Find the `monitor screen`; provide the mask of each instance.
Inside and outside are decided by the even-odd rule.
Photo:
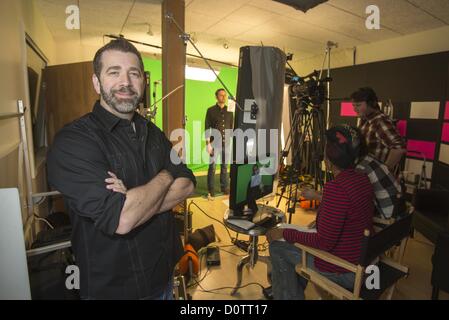
[[[243,214],[243,210],[245,206],[254,211],[255,201],[273,192],[273,183],[275,175],[274,167],[274,158],[266,158],[268,159],[256,161],[256,163],[240,164],[232,164],[231,169],[230,207],[234,212],[234,215]]]

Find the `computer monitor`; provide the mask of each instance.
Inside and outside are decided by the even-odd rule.
[[[255,163],[235,164],[231,164],[230,201],[230,208],[233,212],[233,216],[240,216],[253,215],[257,213],[257,209],[256,200],[272,193],[273,191],[273,184],[275,176],[275,157],[274,157],[256,161]]]

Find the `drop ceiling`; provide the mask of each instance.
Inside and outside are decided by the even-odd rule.
[[[237,65],[239,48],[246,45],[274,45],[292,54],[296,61],[324,53],[327,41],[337,42],[340,48],[351,48],[355,46],[447,26],[449,22],[449,0],[331,0],[304,13],[288,6],[271,0],[186,0],[185,25],[186,32],[191,34],[202,53],[209,58]],[[84,45],[100,47],[106,41],[105,34],[123,34],[126,38],[159,46],[161,45],[161,0],[37,0],[38,6],[56,42],[77,41]],[[81,26],[80,30],[69,30],[65,28],[66,6],[78,3],[80,10]],[[381,30],[369,30],[365,28],[366,6],[375,4],[380,8]],[[139,46],[139,50],[151,53],[161,53],[157,49]],[[197,54],[190,44],[187,49],[188,53]],[[229,48],[224,48],[225,42]]]

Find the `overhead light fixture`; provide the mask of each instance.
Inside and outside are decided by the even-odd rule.
[[[226,39],[220,38],[222,39],[218,39],[218,43],[220,43],[223,47],[225,49],[229,49],[229,41]]]
[[[212,70],[203,68],[193,67],[186,65],[185,70],[185,78],[190,80],[194,80],[211,82],[215,82],[217,77],[216,76]],[[215,70],[215,72],[218,76],[219,72]]]
[[[327,0],[273,0],[290,6],[296,9],[304,12],[304,13],[313,8],[323,3],[329,1]]]

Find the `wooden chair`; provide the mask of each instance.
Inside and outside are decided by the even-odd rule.
[[[391,299],[397,281],[402,278],[408,276],[408,268],[388,257],[383,254],[395,246],[400,242],[405,242],[410,234],[412,216],[411,214],[387,226],[379,232],[373,235],[367,230],[365,230],[360,260],[358,264],[354,264],[333,255],[328,252],[309,247],[299,244],[295,244],[298,248],[302,250],[302,262],[296,266],[296,270],[299,274],[308,280],[318,288],[339,299],[347,299],[351,300],[366,299],[371,300],[378,299],[385,293],[387,299]],[[316,271],[307,267],[307,253],[315,257],[343,268],[355,274],[355,280],[353,290],[351,291],[333,282]],[[380,275],[380,287],[377,289],[371,289],[366,288],[365,283],[366,276],[365,269],[372,264],[376,264],[379,269]]]

